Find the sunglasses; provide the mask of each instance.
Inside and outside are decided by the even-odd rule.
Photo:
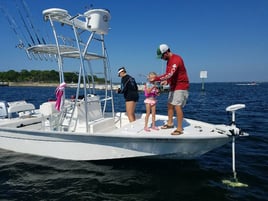
[[[164,55],[168,52],[164,52],[161,56],[161,59],[163,59]]]

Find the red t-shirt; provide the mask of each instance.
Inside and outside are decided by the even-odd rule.
[[[188,90],[189,88],[189,81],[186,69],[184,65],[183,59],[178,55],[174,54],[172,54],[172,55],[167,62],[166,69],[166,73],[162,75],[156,77],[155,81],[162,81],[167,80],[167,81],[170,86],[170,91],[181,90]]]

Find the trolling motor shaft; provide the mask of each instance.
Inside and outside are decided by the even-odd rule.
[[[232,112],[232,120],[230,132],[232,133],[232,164],[233,176],[233,180],[223,180],[223,183],[233,187],[248,187],[248,185],[246,184],[244,184],[238,181],[237,176],[237,174],[235,166],[235,138],[237,135],[241,135],[245,134],[240,129],[236,127],[235,118],[235,111],[240,109],[245,108],[245,104],[237,104],[229,106],[228,106],[225,111]]]

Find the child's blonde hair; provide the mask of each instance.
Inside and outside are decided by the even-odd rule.
[[[154,77],[158,75],[154,72],[150,72],[148,75],[148,79],[149,78],[152,76],[154,76]]]

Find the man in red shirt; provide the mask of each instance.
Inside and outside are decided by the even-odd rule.
[[[168,98],[168,122],[160,128],[165,129],[174,128],[173,118],[174,112],[174,108],[177,116],[177,129],[170,134],[175,135],[179,135],[183,133],[182,123],[183,119],[183,111],[182,109],[185,105],[187,101],[188,97],[189,81],[186,69],[183,60],[180,56],[175,54],[171,52],[169,47],[165,44],[161,44],[157,50],[157,57],[167,61],[165,74],[156,77],[154,81],[161,81],[161,84],[165,85],[168,84],[170,88]]]

